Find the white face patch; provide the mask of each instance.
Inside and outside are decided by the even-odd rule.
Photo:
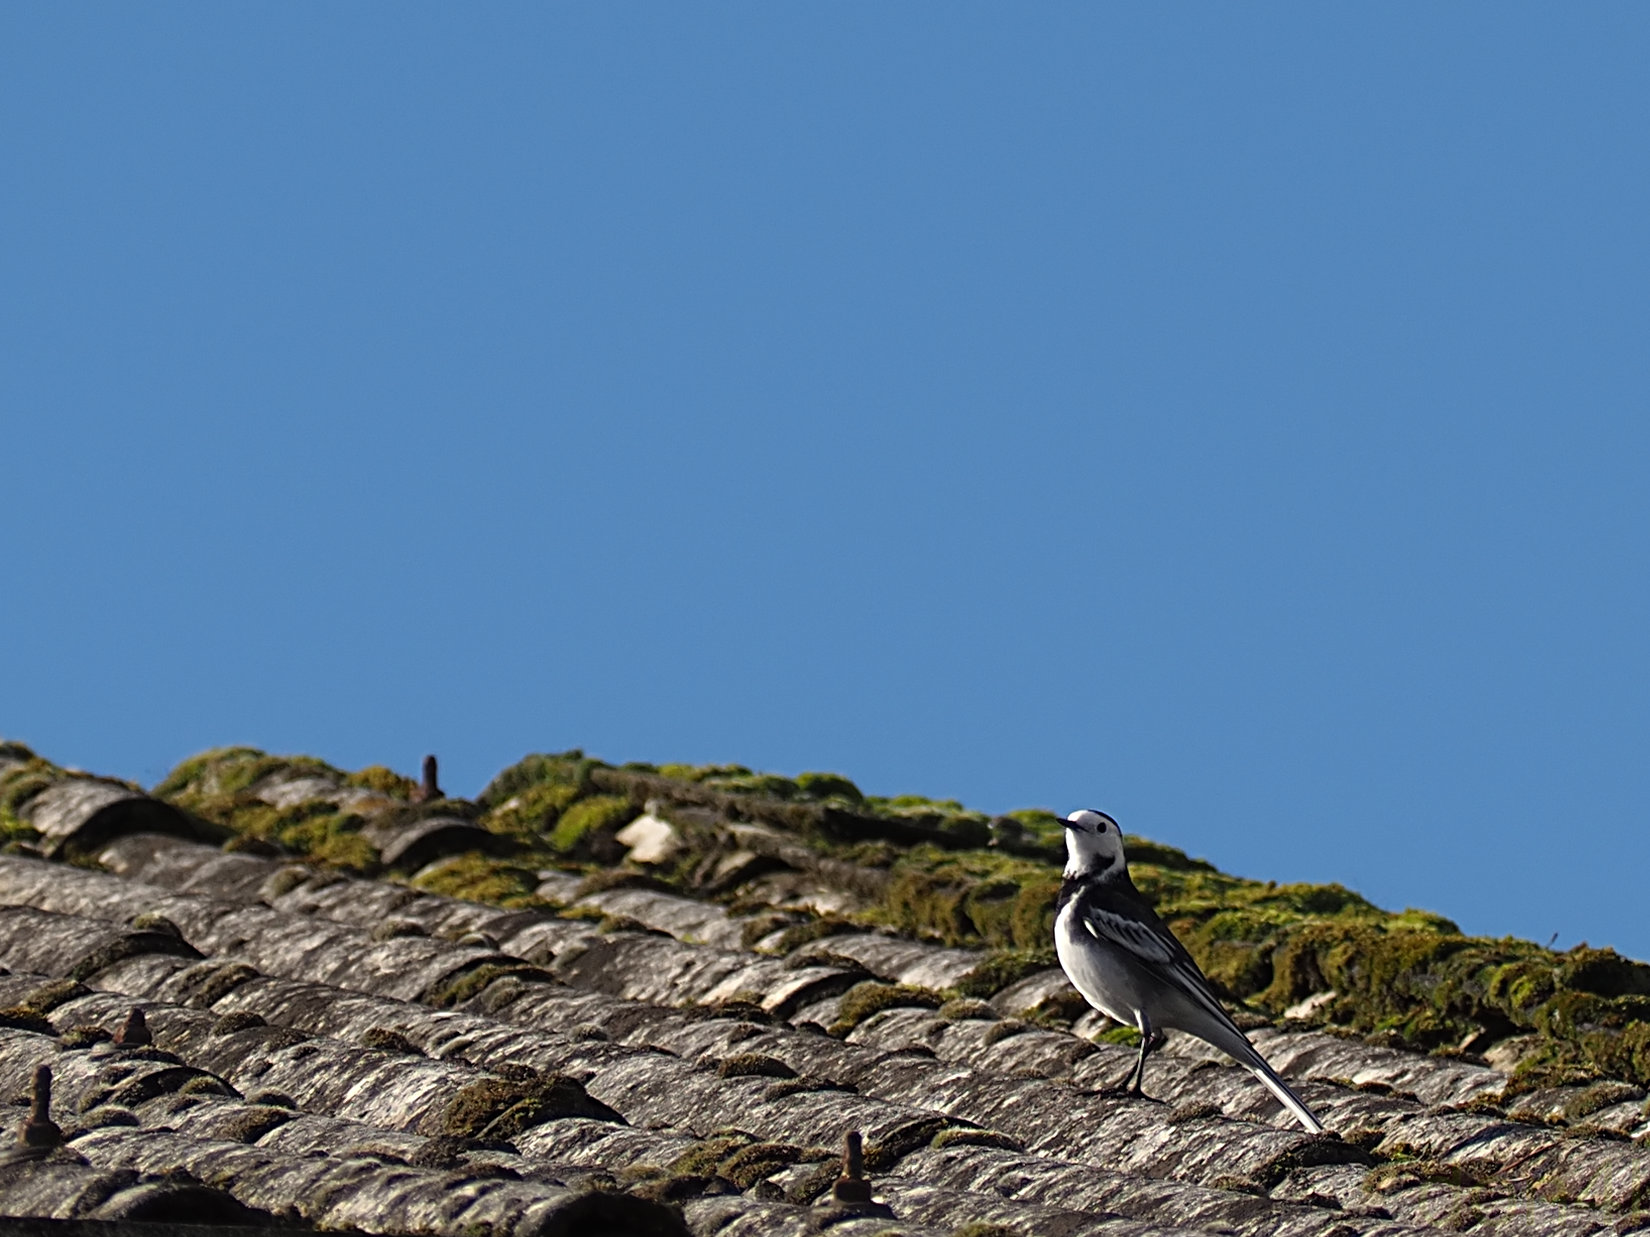
[[[1124,855],[1120,828],[1108,815],[1097,811],[1085,809],[1073,812],[1065,818],[1068,859],[1064,872],[1067,878],[1088,876],[1111,872],[1121,872],[1124,867]]]

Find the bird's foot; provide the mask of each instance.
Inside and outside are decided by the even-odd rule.
[[[1164,1103],[1168,1102],[1146,1094],[1138,1084],[1130,1082],[1103,1087],[1098,1090],[1097,1094],[1106,1098],[1145,1100],[1152,1103]]]

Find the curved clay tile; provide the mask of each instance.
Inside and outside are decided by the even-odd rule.
[[[20,818],[40,832],[43,852],[53,859],[70,851],[93,852],[114,837],[137,833],[162,833],[188,839],[216,839],[217,831],[164,802],[121,784],[77,776],[65,776],[29,799],[17,812]]]
[[[137,1173],[140,1185],[228,1180],[235,1205],[361,1231],[537,1237],[585,1218],[616,1231],[682,1223],[700,1234],[946,1234],[970,1224],[1065,1237],[1212,1233],[1298,1237],[1406,1237],[1463,1230],[1577,1237],[1632,1228],[1650,1190],[1642,1088],[1608,1080],[1508,1093],[1508,1075],[1479,1061],[1430,1057],[1285,1023],[1253,1032],[1340,1138],[1289,1129],[1244,1073],[1189,1041],[1171,1041],[1157,1059],[1152,1102],[1115,1095],[1135,1051],[1050,1021],[1067,988],[1038,958],[949,945],[806,914],[799,906],[872,909],[888,891],[887,830],[868,851],[833,847],[822,805],[708,787],[699,804],[653,803],[688,848],[707,848],[701,872],[661,889],[658,872],[537,873],[543,858],[492,868],[479,844],[460,857],[405,857],[416,885],[479,890],[466,873],[506,873],[498,887],[540,897],[514,909],[158,835],[120,834],[99,851],[106,871],[0,856],[0,1015],[0,1090],[18,1096],[42,1062],[54,1070],[51,1120],[67,1131],[70,1167],[82,1174]],[[319,762],[266,763],[255,792],[300,806],[353,789]],[[674,781],[641,771],[592,769],[591,781],[635,806]],[[383,855],[399,821],[424,826],[402,799],[361,822]],[[153,1042],[112,1042],[137,1003]],[[838,1154],[849,1131],[861,1135],[857,1168]],[[448,840],[467,844],[462,808]]]

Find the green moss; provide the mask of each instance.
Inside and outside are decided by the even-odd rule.
[[[836,774],[825,772],[803,772],[794,780],[800,797],[816,800],[836,799],[855,804],[861,803],[864,797],[858,788],[851,780]]]
[[[1580,1093],[1569,1098],[1563,1105],[1564,1116],[1569,1121],[1578,1122],[1605,1108],[1621,1103],[1634,1102],[1644,1099],[1644,1088],[1615,1081],[1606,1081],[1589,1086]]]
[[[0,809],[0,847],[8,847],[14,850],[27,847],[40,840],[41,835],[37,829],[6,811]]]
[[[575,895],[580,898],[615,889],[628,888],[667,892],[675,889],[672,885],[652,872],[645,872],[622,868],[592,870],[579,884]]]
[[[339,811],[330,801],[312,800],[281,809],[250,796],[242,789],[231,792],[181,792],[172,799],[198,816],[230,829],[238,838],[272,843],[315,864],[357,874],[375,874],[378,869],[378,851],[360,834],[365,820],[355,813]],[[258,762],[237,763],[230,772],[244,772]],[[281,768],[292,762],[283,757],[276,763]]]
[[[279,1126],[292,1120],[295,1114],[278,1107],[263,1105],[249,1105],[217,1129],[216,1137],[249,1144],[254,1143]]]
[[[902,849],[886,841],[873,840],[857,842],[836,848],[833,852],[835,858],[862,868],[891,869],[901,856]]]
[[[1001,1017],[992,1005],[982,999],[961,997],[948,1000],[939,1008],[940,1015],[950,1021],[977,1020],[998,1021]]]
[[[343,781],[346,786],[370,790],[390,798],[401,800],[410,800],[415,791],[419,790],[419,783],[413,779],[402,775],[382,765],[372,765],[346,776]]]
[[[1559,985],[1604,997],[1650,996],[1650,965],[1620,956],[1611,949],[1593,949],[1583,944],[1561,955],[1556,979]]]
[[[952,944],[990,944],[1009,949],[1046,949],[1052,937],[1053,907],[1060,884],[1059,874],[1043,864],[987,851],[946,851],[927,843],[912,848],[894,864],[881,904],[872,918],[896,930]]]
[[[1501,966],[1532,961],[1538,947],[1512,942],[1488,942],[1440,932],[1399,930],[1389,932],[1378,921],[1307,921],[1276,931],[1272,983],[1257,996],[1269,1008],[1280,1009],[1313,993],[1333,989],[1343,998],[1334,1009],[1335,1020],[1360,1030],[1391,1029],[1415,1046],[1436,1047],[1484,1026],[1501,1027],[1513,1024],[1513,1011],[1499,1006],[1491,995]]]
[[[404,1055],[423,1056],[423,1051],[402,1033],[392,1028],[374,1026],[366,1030],[361,1037],[362,1046],[370,1049]]]
[[[902,815],[907,818],[933,817],[938,818],[947,814],[962,813],[968,811],[961,802],[953,799],[937,800],[918,795],[907,794],[896,796],[868,796],[865,800],[867,804],[890,816]]]
[[[275,840],[289,850],[323,866],[361,874],[374,873],[378,866],[378,853],[370,842],[360,834],[363,819],[353,813],[326,813],[281,826],[275,830]]]
[[[544,781],[527,787],[499,803],[483,816],[483,825],[492,831],[526,840],[536,839],[553,830],[563,812],[579,798],[580,786],[566,782]]]
[[[778,1021],[774,1015],[761,1006],[763,993],[746,989],[725,998],[706,1004],[683,1003],[677,1007],[680,1012],[694,1018],[711,1019],[728,1019],[762,1025],[771,1025]]]
[[[1046,998],[1030,1010],[1025,1012],[1027,1019],[1038,1026],[1053,1029],[1069,1029],[1076,1020],[1090,1012],[1090,1007],[1082,996],[1073,988],[1068,987]]]
[[[743,1131],[728,1130],[715,1133],[697,1143],[678,1156],[668,1167],[650,1174],[653,1180],[633,1191],[667,1201],[676,1201],[709,1191],[727,1192],[730,1184],[741,1190],[748,1190],[775,1173],[819,1154],[790,1144],[755,1141]],[[837,1168],[834,1162],[830,1166],[833,1180]],[[828,1179],[821,1188],[829,1187]]]
[[[1265,1191],[1270,1191],[1292,1173],[1302,1169],[1336,1165],[1356,1164],[1366,1166],[1373,1165],[1373,1156],[1360,1147],[1333,1137],[1310,1138],[1290,1145],[1254,1170],[1253,1176]]]
[[[420,999],[424,1003],[439,1008],[454,1008],[480,995],[491,983],[506,978],[551,983],[555,980],[548,972],[524,963],[479,962],[444,978],[423,994]]]
[[[1095,1041],[1130,1047],[1138,1047],[1140,1040],[1139,1030],[1135,1027],[1123,1025],[1118,1025],[1107,1028],[1092,1037]]]
[[[1217,916],[1205,925],[1192,927],[1181,937],[1190,950],[1196,944],[1195,954],[1217,993],[1229,1000],[1236,998],[1239,994],[1265,991],[1273,981],[1272,951],[1275,941],[1272,931],[1263,931],[1260,940],[1252,940],[1240,935],[1229,935],[1236,917],[1247,927],[1247,921],[1228,913]]]
[[[1579,1020],[1571,994],[1562,994],[1552,1003],[1560,1008],[1544,1007],[1539,1016],[1550,1036],[1520,1060],[1504,1093],[1509,1096],[1545,1087],[1582,1085],[1602,1077],[1629,1080],[1640,1085],[1650,1083],[1650,1024],[1628,1022],[1631,1013],[1612,1002],[1585,1011],[1598,1022]]]
[[[882,817],[938,829],[953,837],[955,846],[984,847],[990,842],[989,817],[982,813],[969,810],[956,800],[935,800],[913,794],[891,797],[868,796],[863,799],[863,807]]]
[[[829,1029],[829,1033],[836,1036],[844,1036],[870,1017],[886,1009],[902,1006],[933,1009],[937,1009],[944,1003],[941,995],[929,989],[912,985],[888,984],[875,981],[866,981],[857,984],[844,995],[839,1006],[838,1016]]]
[[[1010,1018],[999,1021],[988,1028],[982,1037],[982,1045],[989,1047],[1001,1041],[1031,1030],[1031,1025],[1019,1019]]]
[[[244,849],[251,843],[269,843],[325,867],[371,875],[379,868],[377,850],[360,834],[366,820],[356,812],[339,810],[337,801],[345,796],[323,792],[315,799],[283,808],[265,802],[253,793],[255,785],[275,774],[317,776],[344,787],[369,789],[388,801],[365,802],[360,808],[381,822],[406,825],[429,815],[454,815],[473,820],[481,810],[465,801],[449,800],[415,805],[409,801],[416,787],[412,781],[381,765],[346,774],[323,761],[301,756],[272,756],[252,748],[213,749],[180,764],[154,792],[197,816],[226,827],[236,836],[228,844],[231,849]]]
[[[726,792],[749,795],[755,797],[788,800],[800,797],[800,790],[796,781],[779,775],[754,773],[739,766],[732,766],[726,771],[720,769],[709,771],[696,780],[704,784]]]
[[[1243,1174],[1223,1173],[1215,1176],[1209,1183],[1215,1189],[1233,1193],[1242,1193],[1263,1198],[1268,1192],[1267,1187],[1255,1177]]]
[[[478,801],[487,809],[493,809],[532,787],[544,784],[557,784],[571,786],[580,794],[590,792],[589,771],[603,763],[586,757],[582,751],[574,749],[567,752],[555,754],[533,754],[525,757],[496,776],[483,791]]]
[[[751,1145],[754,1140],[748,1135],[738,1131],[726,1131],[706,1138],[680,1154],[668,1168],[667,1174],[673,1176],[707,1176],[715,1173],[719,1164],[745,1146]]]
[[[163,932],[182,939],[182,932],[171,919],[155,911],[147,911],[136,914],[128,920],[129,926],[135,930]]]
[[[380,921],[370,930],[369,939],[375,942],[381,942],[393,939],[409,937],[425,937],[429,935],[425,926],[415,921],[391,917]]]
[[[626,797],[611,795],[599,795],[579,800],[562,812],[548,839],[551,849],[563,854],[577,855],[590,853],[597,839],[604,836],[608,838],[640,813],[640,809]]]
[[[648,1202],[664,1204],[679,1204],[713,1190],[726,1193],[726,1183],[712,1175],[665,1175],[646,1180],[627,1191],[635,1197]]]
[[[270,775],[281,772],[322,776],[341,782],[346,778],[341,770],[316,758],[304,756],[276,756],[251,747],[227,747],[207,751],[182,762],[151,793],[193,809],[193,800],[238,795]]]
[[[1336,918],[1289,920],[1274,914],[1248,924],[1268,952],[1273,975],[1265,988],[1236,992],[1277,1011],[1312,993],[1332,990],[1339,994],[1324,1015],[1336,1023],[1422,1049],[1447,1047],[1478,1031],[1497,1036],[1534,1029],[1545,1041],[1522,1061],[1513,1081],[1518,1087],[1610,1076],[1641,1084],[1650,1081],[1650,968],[1607,951],[1581,947],[1560,955],[1527,942],[1464,937],[1445,928],[1434,917],[1383,916],[1350,895],[1340,899]],[[1196,955],[1211,944],[1195,929],[1181,934]]]
[[[658,766],[656,773],[663,778],[704,787],[728,794],[797,805],[823,804],[855,813],[939,830],[951,839],[951,846],[982,847],[990,842],[989,817],[954,800],[934,799],[919,795],[865,796],[851,779],[833,773],[810,771],[791,777],[755,771],[741,764],[695,765],[669,763]],[[1058,825],[1049,826],[1051,814],[1039,813],[1038,839],[1051,842],[1058,839]]]
[[[1052,948],[993,951],[957,983],[954,990],[958,996],[982,998],[993,996],[1023,978],[1056,965],[1057,961]]]
[[[833,1091],[858,1094],[857,1086],[826,1078],[808,1076],[777,1081],[763,1091],[764,1099],[771,1101],[790,1095],[808,1092]]]
[[[181,973],[175,981],[180,989],[179,1001],[197,1009],[209,1009],[230,992],[259,976],[259,972],[244,962],[219,962],[205,961]]]
[[[490,1141],[507,1140],[533,1126],[556,1118],[581,1117],[612,1121],[621,1120],[612,1109],[589,1096],[580,1083],[559,1074],[538,1075],[530,1071],[522,1078],[488,1077],[465,1086],[442,1109],[426,1114],[419,1124],[419,1131],[428,1135],[475,1138]]]
[[[841,802],[849,802],[847,796],[853,785],[844,779],[827,774],[804,775],[814,787],[813,794],[803,791],[802,778],[794,779],[780,775],[756,772],[743,765],[727,764],[697,766],[683,763],[669,763],[656,767],[649,766],[645,771],[663,779],[702,787],[722,794],[781,802],[817,800],[833,797]]]
[[[236,1092],[219,1078],[207,1075],[198,1075],[185,1082],[179,1090],[179,1094],[188,1095],[210,1095],[226,1097],[237,1096]]]
[[[785,1194],[785,1201],[793,1205],[807,1206],[831,1189],[841,1172],[840,1157],[821,1149],[811,1149],[804,1159],[811,1161],[818,1155],[819,1161],[798,1169],[792,1176]]]
[[[1366,1192],[1385,1195],[1427,1184],[1444,1184],[1467,1188],[1476,1188],[1486,1183],[1481,1172],[1470,1166],[1433,1159],[1410,1159],[1377,1165],[1364,1175],[1362,1187]]]
[[[7,832],[19,837],[28,828],[19,817],[32,799],[52,785],[68,776],[67,771],[51,762],[31,755],[20,763],[8,766],[0,775],[0,827],[5,827]]]
[[[1065,845],[1062,818],[1047,809],[1017,809],[995,819],[992,824],[996,839],[995,844],[1027,857],[1039,857],[1050,863],[1063,864]]]
[[[157,797],[172,799],[186,794],[203,793],[203,784],[221,766],[226,768],[239,763],[253,761],[266,755],[260,749],[241,746],[211,749],[191,757],[177,765],[151,792]],[[210,793],[218,793],[222,788],[214,784]]]
[[[252,1029],[260,1028],[268,1025],[266,1020],[260,1015],[250,1010],[240,1010],[230,1012],[218,1018],[213,1022],[210,1033],[214,1036],[225,1036]]]
[[[122,1127],[130,1128],[141,1126],[141,1121],[137,1114],[129,1109],[118,1105],[104,1104],[80,1114],[80,1125],[85,1129],[111,1128]]]
[[[719,1163],[717,1173],[736,1185],[742,1190],[749,1189],[759,1181],[803,1159],[803,1149],[790,1144],[757,1142],[739,1148]]]
[[[423,870],[411,880],[412,887],[423,891],[460,899],[518,908],[537,901],[536,892],[539,882],[537,870],[472,851],[446,859]]]
[[[105,1028],[92,1024],[82,1024],[71,1028],[59,1037],[59,1043],[66,1050],[76,1050],[89,1048],[101,1043],[111,1042],[113,1035]],[[0,1011],[0,1022],[4,1022],[8,1011]]]
[[[697,782],[702,779],[703,774],[700,768],[689,764],[677,763],[668,763],[657,767],[656,771],[660,776],[679,781],[690,782]]]
[[[44,1015],[61,1005],[89,994],[92,990],[74,979],[59,979],[50,981],[30,991],[17,1008],[39,1015]]]
[[[866,1169],[873,1173],[890,1172],[904,1157],[921,1148],[927,1147],[941,1131],[955,1126],[955,1122],[936,1116],[913,1120],[897,1127],[879,1140],[864,1145],[864,1161]]]

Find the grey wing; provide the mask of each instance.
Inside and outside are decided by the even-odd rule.
[[[1180,1029],[1202,1038],[1250,1069],[1311,1134],[1322,1133],[1322,1123],[1259,1054],[1214,995],[1205,977],[1181,944],[1158,922],[1089,899],[1076,908],[1082,927],[1098,941],[1126,955],[1152,975],[1182,992],[1211,1022],[1201,1027],[1178,1023]]]
[[[1182,991],[1197,1005],[1246,1044],[1248,1039],[1237,1027],[1210,988],[1207,980],[1183,946],[1164,929],[1090,901],[1078,908],[1084,929],[1100,941],[1124,952],[1150,971]]]

